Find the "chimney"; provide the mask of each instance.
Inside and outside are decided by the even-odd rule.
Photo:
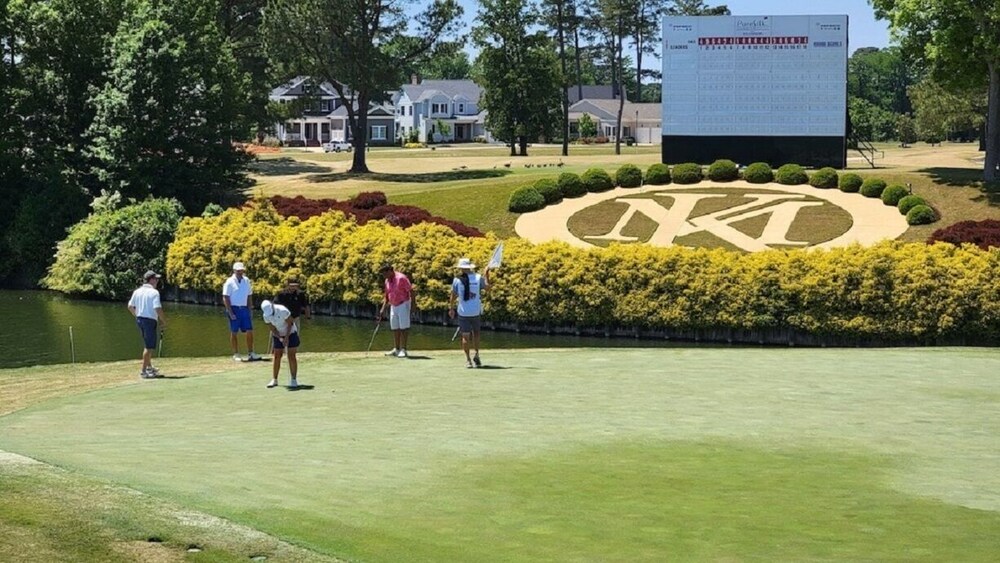
[[[418,74],[414,73],[412,74],[411,75],[410,80],[411,85],[419,85],[421,81],[420,77]]]

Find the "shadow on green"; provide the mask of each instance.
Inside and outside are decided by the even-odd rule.
[[[434,183],[495,178],[499,178],[508,175],[511,171],[504,169],[476,169],[472,170],[455,170],[443,172],[404,174],[406,173],[379,173],[375,172],[363,173],[350,173],[346,172],[340,173],[316,174],[306,177],[308,181],[318,183],[327,183],[353,179],[402,183]]]
[[[320,174],[330,172],[331,168],[314,164],[309,162],[286,157],[262,159],[251,164],[250,168],[253,173],[263,176],[287,176],[301,174]]]
[[[672,443],[636,441],[605,446],[589,446],[526,457],[487,457],[454,466],[450,474],[428,489],[402,491],[366,521],[366,525],[316,520],[316,514],[287,511],[241,514],[257,522],[287,522],[277,534],[301,535],[303,522],[309,522],[337,545],[337,555],[387,561],[473,560],[477,561],[542,560],[582,561],[743,560],[827,560],[990,561],[1000,549],[1000,514],[910,496],[888,488],[892,459],[822,450],[766,450],[726,443]]]

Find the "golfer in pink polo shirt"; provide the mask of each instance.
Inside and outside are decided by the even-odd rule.
[[[390,315],[390,327],[393,332],[394,342],[394,348],[385,355],[403,358],[408,357],[407,350],[408,330],[410,326],[410,315],[414,299],[412,286],[408,278],[403,273],[395,271],[392,265],[387,263],[383,265],[380,271],[384,278],[384,298],[377,319],[380,323],[388,306]]]

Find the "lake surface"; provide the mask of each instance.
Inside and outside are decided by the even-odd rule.
[[[142,345],[135,323],[124,303],[71,299],[54,292],[0,290],[0,364],[0,368],[62,363],[79,362],[113,361],[138,358]],[[191,305],[164,302],[168,322],[163,341],[162,356],[230,356],[228,324],[222,307]],[[372,336],[374,320],[314,316],[311,321],[303,320],[301,351],[308,352],[365,351]],[[665,347],[679,344],[655,340],[562,336],[483,331],[483,349],[504,348],[595,347]],[[410,332],[409,349],[415,352],[422,350],[460,349],[460,340],[451,341],[455,326],[414,325]],[[372,349],[373,353],[381,353],[393,347],[387,320],[382,324]],[[255,346],[259,354],[267,351],[267,334],[258,310],[255,315]],[[245,354],[245,344],[241,335],[240,350]]]

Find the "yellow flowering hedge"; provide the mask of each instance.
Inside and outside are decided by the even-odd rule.
[[[742,331],[785,330],[850,340],[1000,342],[1000,249],[985,251],[970,245],[885,243],[872,247],[852,247],[830,250],[778,250],[747,254],[718,250],[621,245],[585,251],[561,243],[531,244],[515,238],[506,242],[503,268],[493,276],[493,288],[484,305],[491,321],[547,326],[614,327],[675,331],[728,330]],[[233,209],[213,218],[184,218],[166,259],[169,282],[184,289],[218,292],[234,261],[245,261],[258,293],[269,294],[279,289],[289,274],[301,276],[313,300],[377,304],[382,300],[378,264],[389,260],[414,281],[421,310],[445,312],[456,260],[463,255],[484,266],[497,242],[496,238],[465,238],[444,227],[424,223],[404,230],[379,220],[360,226],[335,211],[304,221],[280,218],[265,201],[242,210]]]

